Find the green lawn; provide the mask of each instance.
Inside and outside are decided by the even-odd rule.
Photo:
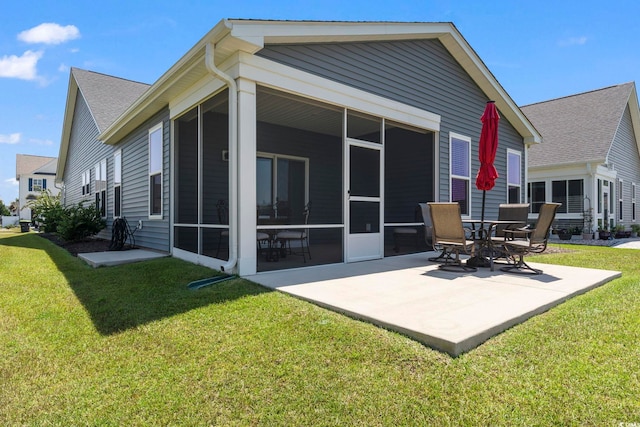
[[[584,295],[575,298],[496,337],[472,351],[454,359],[401,336],[266,289],[240,278],[195,291],[186,290],[188,282],[215,274],[210,270],[171,258],[117,267],[93,269],[35,234],[0,231],[0,425],[286,425],[365,425],[594,425],[617,426],[621,423],[640,423],[640,251],[576,246],[575,252],[540,256],[535,261],[621,270],[624,276]]]

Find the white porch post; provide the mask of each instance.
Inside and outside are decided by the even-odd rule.
[[[238,176],[231,179],[238,179],[238,262],[237,271],[242,276],[255,274],[257,269],[256,232],[257,221],[256,216],[256,152],[257,148],[256,133],[256,85],[254,81],[241,78],[237,80],[238,90]]]

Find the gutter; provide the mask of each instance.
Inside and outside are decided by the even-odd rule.
[[[220,270],[224,272],[229,272],[233,270],[237,263],[238,253],[238,223],[237,219],[238,181],[238,90],[237,83],[233,78],[216,67],[214,61],[215,48],[213,42],[206,43],[205,60],[205,65],[208,72],[224,81],[229,87],[229,170],[230,177],[229,184],[229,240],[230,244],[229,253],[229,258],[226,264],[220,265]]]

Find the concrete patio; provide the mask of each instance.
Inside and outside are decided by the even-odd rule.
[[[574,296],[584,293],[621,276],[621,272],[530,263],[545,272],[537,276],[525,276],[501,272],[498,264],[495,271],[480,269],[474,273],[451,273],[440,270],[426,259],[436,253],[422,253],[349,264],[339,264],[257,274],[246,278],[265,286],[309,301],[330,309],[406,335],[428,346],[455,356],[472,349],[499,333],[555,306]]]

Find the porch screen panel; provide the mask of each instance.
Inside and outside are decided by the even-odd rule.
[[[176,136],[175,147],[175,163],[176,167],[175,182],[176,223],[187,224],[198,224],[198,108],[196,107],[175,121]]]
[[[229,193],[229,170],[228,143],[228,93],[226,90],[203,103],[202,108],[202,185],[201,194],[202,224],[214,224],[229,223],[224,214],[219,214],[218,207],[220,203],[228,207]]]
[[[386,223],[416,222],[415,212],[418,203],[434,201],[434,186],[433,133],[420,132],[402,128],[388,123],[385,132],[385,213],[384,218]]]

